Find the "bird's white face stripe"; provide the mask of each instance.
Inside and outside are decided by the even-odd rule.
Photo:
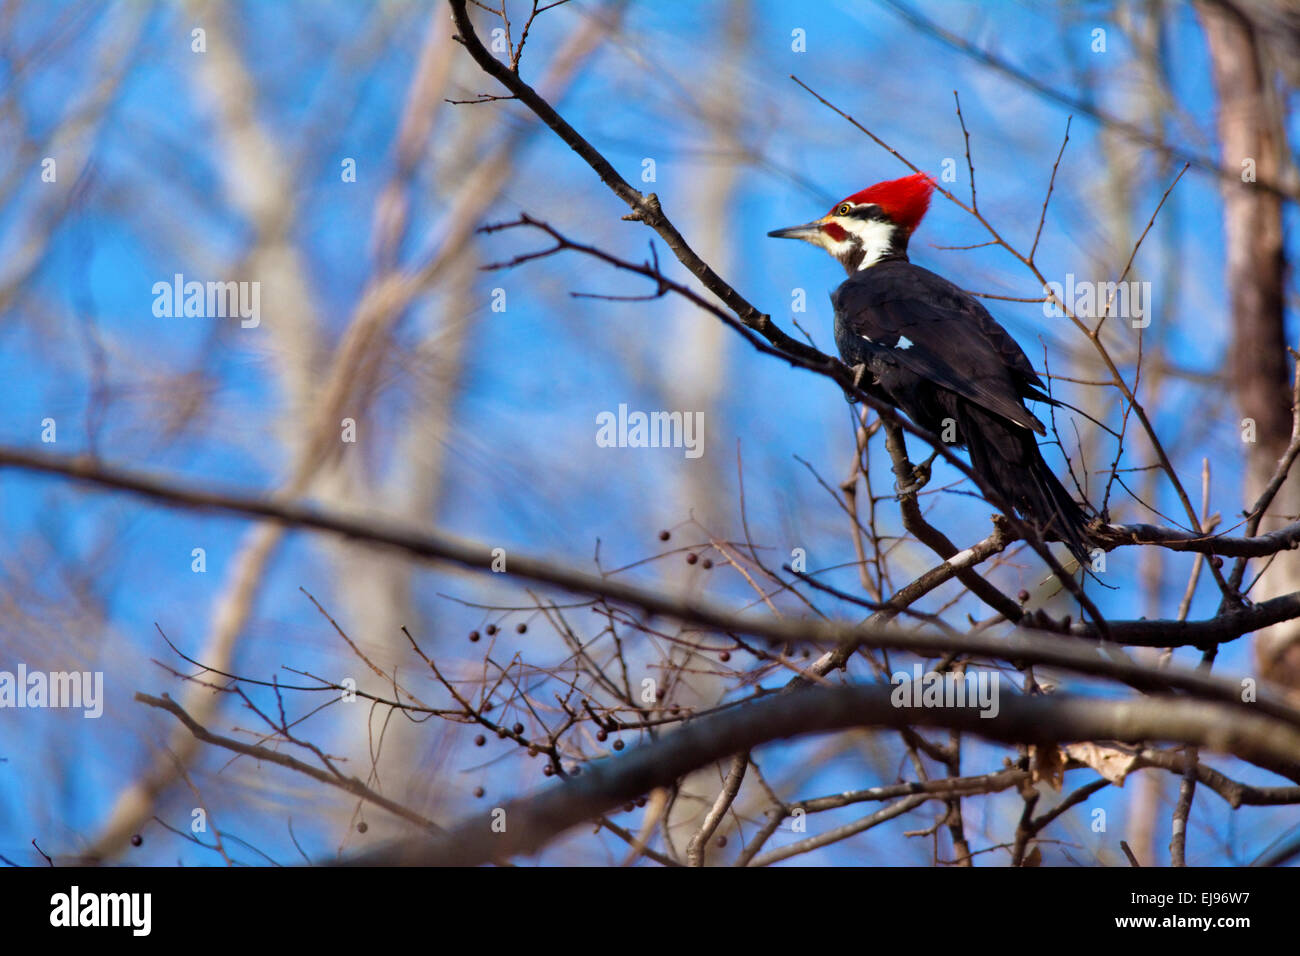
[[[858,270],[869,268],[892,250],[895,225],[880,220],[843,217],[835,220],[845,231],[854,235],[861,247],[863,254]],[[835,245],[848,245],[847,241]]]
[[[812,235],[800,236],[806,241],[820,246],[833,256],[842,261],[856,249],[861,249],[861,257],[857,267],[859,271],[873,266],[883,257],[893,250],[893,238],[896,227],[891,223],[877,219],[864,219],[851,216],[834,216],[832,221],[852,237],[837,241],[824,231],[819,231]]]
[[[840,258],[849,252],[852,247],[852,243],[848,240],[836,240],[832,238],[824,232],[818,233],[822,241],[822,245],[833,257]]]

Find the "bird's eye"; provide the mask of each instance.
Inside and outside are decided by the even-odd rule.
[[[846,203],[842,203],[836,211],[836,215],[844,216],[848,215],[851,209],[850,204]]]

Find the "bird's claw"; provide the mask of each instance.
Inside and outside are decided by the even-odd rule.
[[[932,455],[929,459],[914,466],[910,480],[905,483],[899,481],[895,482],[896,499],[900,500],[905,497],[915,494],[927,484],[931,477],[931,466],[936,456]]]
[[[850,367],[853,374],[852,391],[846,390],[844,393],[845,400],[850,404],[856,404],[860,399],[853,393],[859,389],[867,368],[864,363]]]

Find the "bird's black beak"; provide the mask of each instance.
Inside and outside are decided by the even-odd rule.
[[[767,234],[769,237],[798,239],[820,245],[821,235],[821,221],[814,221],[804,224],[771,231]]]

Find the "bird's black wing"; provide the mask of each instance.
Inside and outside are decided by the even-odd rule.
[[[893,361],[915,373],[1019,425],[1045,435],[1045,427],[1024,405],[1021,397],[1042,384],[1020,347],[977,301],[945,279],[904,260],[883,262],[848,278],[831,296],[843,333],[863,339],[869,350],[885,351]]]

